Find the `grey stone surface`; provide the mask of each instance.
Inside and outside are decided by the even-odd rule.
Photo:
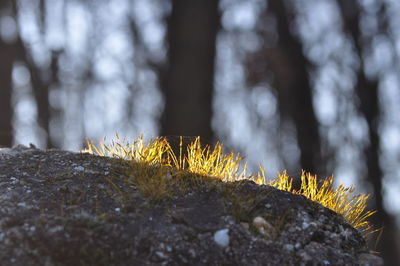
[[[246,181],[227,184],[207,178],[199,179],[188,179],[184,186],[176,183],[165,197],[154,201],[135,185],[135,174],[127,163],[119,160],[63,151],[44,151],[33,148],[20,147],[6,151],[13,156],[0,156],[0,265],[300,265],[382,265],[382,259],[369,253],[364,240],[361,235],[337,214],[301,196],[278,190],[269,186],[259,186],[252,182]]]

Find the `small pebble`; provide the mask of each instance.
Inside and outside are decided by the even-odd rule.
[[[80,172],[81,172],[85,170],[85,168],[81,166],[78,166],[73,169]]]
[[[223,229],[216,231],[214,234],[214,240],[219,246],[223,247],[227,247],[229,244],[230,239],[229,238],[229,229]]]

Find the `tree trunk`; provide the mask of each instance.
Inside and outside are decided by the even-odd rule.
[[[396,234],[396,226],[393,217],[385,210],[382,187],[383,172],[379,162],[380,158],[380,152],[379,121],[380,114],[378,88],[378,80],[367,78],[364,71],[365,64],[363,54],[364,49],[370,48],[368,43],[362,43],[363,37],[359,27],[360,15],[360,7],[356,1],[352,0],[342,1],[338,0],[344,22],[345,31],[350,35],[353,40],[357,54],[360,60],[361,66],[357,74],[357,83],[355,87],[355,91],[359,101],[359,110],[366,119],[368,126],[369,144],[364,150],[366,160],[367,174],[367,179],[373,186],[373,198],[377,212],[373,220],[382,222],[384,227],[382,238],[378,246],[378,251],[382,252],[386,265],[397,265],[400,260],[397,249]],[[380,29],[381,32],[386,32],[386,29]],[[380,16],[384,16],[382,13]]]
[[[12,125],[13,111],[11,100],[12,92],[12,72],[14,60],[15,60],[14,55],[13,47],[3,42],[0,37],[0,56],[1,60],[0,69],[0,127],[0,146],[4,146],[9,147],[12,145],[13,137],[13,129]]]
[[[284,1],[278,0],[268,1],[268,6],[270,10],[276,17],[279,40],[277,46],[269,51],[267,55],[270,65],[275,77],[275,86],[277,90],[280,113],[283,120],[287,119],[292,121],[296,127],[297,140],[300,151],[300,164],[302,169],[313,173],[317,173],[319,168],[320,154],[320,138],[318,124],[313,107],[312,90],[310,83],[308,70],[310,63],[304,55],[301,41],[291,31],[290,26],[293,21],[289,19],[290,15],[285,5]]]
[[[219,27],[219,21],[218,0],[172,0],[172,11],[167,23],[168,31],[167,40],[169,45],[167,68],[162,77],[161,84],[165,98],[165,107],[161,123],[161,135],[178,135],[199,136],[209,140],[213,139],[213,132],[211,127],[213,87],[214,79],[214,66],[216,46],[216,38]]]
[[[0,146],[4,146],[9,147],[12,145],[14,132],[13,131],[12,123],[13,119],[12,96],[13,87],[12,80],[12,75],[13,65],[16,60],[17,52],[13,43],[9,41],[3,40],[0,36],[0,57],[1,61],[0,66]],[[3,13],[7,14],[10,10],[11,6],[11,1],[0,1],[0,11],[5,11]]]

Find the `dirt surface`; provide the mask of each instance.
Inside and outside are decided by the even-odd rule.
[[[269,186],[260,186],[248,181],[227,184],[206,177],[203,181],[196,179],[187,182],[183,190],[178,184],[169,195],[157,201],[152,200],[129,180],[137,178],[129,170],[129,164],[119,160],[57,150],[42,151],[38,149],[19,146],[12,149],[0,149],[0,265],[218,265],[383,265],[382,259],[369,253],[364,240],[361,235],[337,214],[301,196],[278,190]]]

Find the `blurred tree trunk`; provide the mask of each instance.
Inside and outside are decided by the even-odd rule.
[[[15,48],[14,42],[10,40],[3,40],[0,35],[0,56],[1,60],[0,67],[0,146],[4,146],[9,147],[12,145],[13,137],[14,133],[13,132],[12,122],[13,118],[12,97],[13,86],[12,81],[12,74],[13,66],[17,56],[17,52]],[[10,1],[0,1],[0,8],[1,14],[8,14],[11,8]]]
[[[36,102],[38,113],[37,122],[38,120],[38,125],[42,128],[46,135],[45,137],[46,143],[46,148],[54,148],[54,144],[51,137],[50,128],[51,110],[49,100],[49,90],[51,85],[56,85],[58,80],[58,59],[60,52],[56,51],[51,51],[51,56],[52,54],[50,68],[46,70],[48,72],[47,75],[43,75],[43,71],[35,65],[34,61],[29,57],[24,46],[24,60],[30,72],[33,91],[34,97]],[[48,76],[44,79],[43,76]]]
[[[283,120],[288,120],[293,122],[296,128],[297,140],[300,151],[300,164],[302,169],[314,173],[318,172],[320,161],[320,138],[318,124],[313,107],[312,90],[310,83],[308,70],[310,65],[306,57],[304,56],[302,44],[298,37],[293,34],[291,27],[294,21],[294,15],[290,14],[285,5],[285,1],[277,0],[270,0],[268,4],[269,11],[276,17],[279,40],[276,47],[269,49],[267,56],[271,69],[274,74],[274,85],[277,89],[280,114]]]
[[[58,61],[61,51],[51,51],[51,61],[50,66],[43,69],[35,63],[31,55],[22,40],[19,38],[16,44],[18,48],[20,58],[30,72],[33,94],[37,108],[37,121],[39,126],[45,134],[45,148],[54,148],[54,144],[50,132],[50,123],[52,111],[50,107],[49,98],[49,90],[51,85],[58,85]],[[39,4],[39,10],[40,24],[39,22],[41,36],[44,36],[45,32],[45,1],[41,0]],[[18,13],[18,7],[14,4],[14,16],[17,17]]]
[[[400,260],[397,252],[396,233],[396,228],[394,218],[385,210],[382,189],[383,172],[379,162],[380,158],[380,152],[379,121],[380,113],[378,89],[378,78],[370,78],[365,75],[365,65],[363,53],[370,50],[370,41],[363,42],[364,39],[359,27],[361,8],[356,0],[338,0],[344,23],[345,31],[349,34],[353,41],[357,55],[360,61],[360,68],[357,74],[357,82],[355,88],[356,95],[359,100],[359,109],[366,120],[368,125],[369,145],[366,146],[364,151],[366,159],[367,175],[367,179],[373,186],[373,199],[378,212],[373,219],[382,222],[384,226],[382,238],[378,246],[378,251],[382,252],[386,265],[396,265]],[[380,29],[381,32],[387,32],[387,29]],[[379,15],[384,17],[384,13]]]
[[[52,74],[48,75],[43,75],[45,71],[41,71],[40,67],[37,67],[34,61],[29,55],[23,45],[24,53],[24,60],[30,72],[33,91],[34,96],[36,103],[38,114],[37,120],[38,124],[46,134],[45,138],[46,142],[45,147],[48,148],[53,148],[53,145],[50,133],[50,116],[49,93],[49,88],[52,83],[51,77],[52,79],[53,75]],[[40,35],[43,37],[45,34],[46,15],[45,6],[46,5],[45,0],[40,0],[38,12],[39,12],[39,24]],[[52,60],[51,65],[53,67],[55,58],[52,52]],[[42,76],[48,76],[45,78]]]
[[[12,145],[13,137],[12,119],[13,115],[13,110],[11,101],[12,91],[12,74],[13,64],[15,60],[15,54],[14,47],[2,41],[0,37],[0,56],[1,60],[0,69],[0,130],[0,146],[4,146],[9,147]]]
[[[172,0],[172,11],[167,22],[168,31],[167,35],[168,47],[168,60],[166,69],[161,78],[161,83],[165,99],[165,107],[161,123],[161,135],[186,135],[191,136],[198,135],[209,140],[213,139],[213,132],[211,127],[213,87],[214,79],[214,65],[216,49],[216,38],[219,28],[219,14],[218,7],[219,1],[215,0]]]

